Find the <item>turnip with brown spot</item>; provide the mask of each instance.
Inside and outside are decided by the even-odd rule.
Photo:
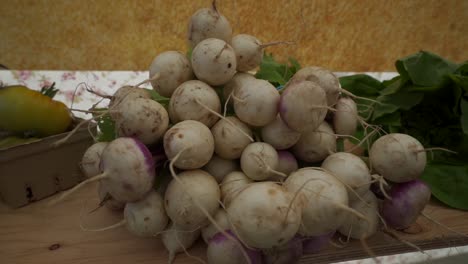
[[[224,119],[219,120],[211,129],[212,134],[214,139],[214,152],[222,158],[225,159],[237,159],[241,157],[242,152],[252,141],[248,138],[253,136],[252,130],[244,123],[235,116],[229,116]],[[243,131],[244,133],[240,132]]]
[[[369,190],[372,179],[369,169],[364,161],[359,157],[353,154],[345,152],[337,152],[327,157],[322,163],[321,167],[334,175],[348,187],[353,190],[348,189],[348,196],[350,200],[358,199],[357,195],[361,196],[368,192]]]
[[[302,211],[298,202],[293,201],[293,194],[285,190],[285,188],[275,183],[269,182],[257,182],[249,185],[240,192],[231,202],[226,210],[232,225],[232,231],[237,235],[239,239],[249,247],[263,249],[267,249],[283,245],[293,238],[299,229],[301,222]]]
[[[118,136],[123,137],[134,137],[148,145],[154,144],[160,141],[168,128],[169,122],[169,118],[168,113],[164,107],[159,103],[151,99],[143,98],[136,98],[134,99],[127,99],[118,105],[116,109],[117,112],[113,114],[113,118]]]
[[[319,162],[324,160],[328,156],[336,152],[336,137],[334,134],[334,132],[328,123],[324,122],[316,129],[312,131],[312,129],[304,131],[301,135],[299,140],[291,149],[294,155],[299,159],[303,161],[310,162]]]
[[[301,134],[298,132],[288,127],[283,121],[279,115],[278,115],[274,121],[270,123],[263,127],[262,126],[261,132],[262,140],[267,143],[271,145],[278,150],[282,150],[287,149],[293,146],[300,138]]]
[[[304,236],[316,236],[325,234],[334,231],[345,222],[348,209],[348,197],[346,187],[333,176],[326,172],[315,168],[306,167],[293,172],[285,181],[283,185],[288,192],[294,194],[302,209],[302,223],[298,232]]]
[[[241,191],[254,181],[246,176],[243,172],[239,171],[235,171],[226,175],[220,185],[222,203],[227,207],[230,203],[239,193]]]
[[[274,175],[278,175],[283,177],[287,176],[281,173],[276,170],[278,165],[278,155],[276,150],[270,145],[266,143],[260,142],[255,142],[250,144],[246,147],[242,153],[240,161],[240,165],[243,172],[251,179],[256,181],[265,180],[269,178]]]
[[[173,223],[175,223],[180,230],[194,230],[205,226],[209,224],[206,214],[199,208],[194,199],[197,199],[198,203],[212,216],[214,216],[219,207],[218,201],[220,200],[220,190],[218,184],[213,176],[202,170],[196,169],[198,170],[189,170],[183,171],[176,176],[181,181],[172,180],[167,187],[165,194],[165,206],[167,214]]]
[[[334,106],[338,100],[341,90],[342,92],[341,86],[337,77],[333,72],[327,69],[321,67],[313,66],[304,67],[295,73],[293,77],[291,78],[290,83],[297,81],[305,80],[310,81],[316,83],[319,87],[323,89],[326,94],[326,100],[328,106]],[[289,86],[289,82],[287,85]]]
[[[399,133],[391,133],[378,138],[372,145],[369,152],[369,158],[371,169],[385,178],[393,182],[398,182],[398,183],[410,181],[419,178],[425,168],[427,161],[425,149],[419,141],[411,136]]]
[[[185,120],[174,125],[164,134],[164,150],[168,159],[172,160],[177,155],[181,153],[174,166],[181,169],[196,169],[205,166],[210,160],[214,152],[214,140],[209,128],[207,126],[200,122],[192,120]]]
[[[198,80],[190,80],[180,85],[173,93],[169,103],[169,112],[172,123],[176,123],[185,120],[195,120],[200,122],[209,127],[213,126],[218,121],[219,117],[211,112],[213,111],[219,114],[221,111],[221,102],[215,90],[207,84]],[[211,109],[210,112],[207,108]]]
[[[224,159],[220,157],[217,155],[213,155],[213,156],[209,162],[202,168],[206,171],[212,175],[217,181],[219,183],[223,180],[225,176],[231,172],[240,170],[239,169],[239,161],[237,160],[232,160]]]
[[[193,71],[196,77],[200,80],[210,85],[216,86],[225,84],[230,81],[236,72],[236,68],[237,64],[235,54],[233,49],[229,44],[222,40],[213,38],[209,38],[198,43],[193,50],[191,60]]]
[[[155,175],[155,163],[151,153],[147,147],[140,141],[134,138],[120,137],[110,142],[106,148],[102,151],[100,166],[100,174],[90,178],[80,183],[68,191],[64,192],[61,196],[56,199],[51,201],[52,204],[58,203],[77,190],[90,183],[96,181],[100,181],[105,185],[108,192],[112,197],[119,201],[126,202],[133,202],[141,199],[150,191],[153,186]]]
[[[194,78],[194,76],[189,59],[185,55],[178,51],[165,51],[156,56],[152,62],[149,69],[149,77],[152,78],[155,74],[159,74],[159,76],[153,80],[151,80],[151,84],[154,90],[162,96],[167,97],[171,97],[176,88],[180,86],[181,84]]]
[[[232,29],[230,24],[226,17],[220,13],[216,6],[216,1],[213,1],[211,8],[202,8],[197,10],[191,17],[189,22],[188,33],[188,39],[190,43],[192,48],[196,46],[202,41],[209,38],[215,38],[220,39],[228,43],[232,42],[231,41],[232,35]]]
[[[267,47],[280,44],[289,44],[289,42],[272,42],[263,44],[259,39],[251,35],[247,34],[239,34],[232,37],[231,45],[236,53],[237,61],[237,70],[241,72],[245,72],[256,69],[261,63],[263,58],[264,50]]]
[[[279,103],[279,113],[284,123],[290,128],[298,132],[302,132],[306,130],[313,130],[319,127],[319,126],[325,119],[328,110],[326,95],[325,91],[319,86],[313,82],[302,80],[293,81],[288,84],[281,95],[281,99]]]
[[[278,104],[280,100],[280,94],[272,84],[265,80],[255,79],[245,83],[233,91],[232,98],[234,101],[234,110],[237,117],[242,121],[252,126],[259,127],[264,126],[272,122],[276,117],[278,113]]]

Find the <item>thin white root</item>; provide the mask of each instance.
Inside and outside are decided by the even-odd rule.
[[[388,195],[383,185],[388,186],[388,184],[385,180],[383,176],[375,174],[374,174],[370,176],[375,179],[375,180],[379,182],[379,188],[386,199],[391,200],[392,200],[392,197]]]
[[[363,248],[366,252],[376,263],[380,263],[380,262],[377,258],[375,253],[373,251],[368,245],[366,239],[367,238],[361,238],[360,241]]]
[[[123,219],[117,223],[110,226],[105,227],[96,229],[91,229],[84,227],[80,222],[80,227],[83,231],[94,232],[98,232],[105,231],[117,228],[125,225],[127,220]]]
[[[383,228],[383,232],[388,235],[392,238],[409,246],[424,254],[425,254],[429,255],[419,247],[416,245],[406,240],[401,238],[393,231],[389,229],[385,228],[384,230]]]
[[[206,264],[206,262],[200,258],[192,255],[189,253],[180,240],[176,234],[175,238],[177,242],[178,242],[180,247],[182,248],[184,252],[188,257],[193,259],[203,264]],[[172,255],[174,255],[172,259],[174,260],[175,258],[175,254]],[[179,232],[178,230],[177,232]],[[172,263],[171,261],[170,263]]]
[[[160,77],[160,73],[158,73],[160,72],[156,73],[150,78],[143,81],[142,81],[134,86],[134,88],[138,88],[142,85],[158,79]]]
[[[296,43],[292,41],[275,41],[273,42],[265,43],[258,46],[263,49],[267,47],[279,45],[292,45]]]
[[[350,149],[349,148],[346,152],[350,153],[354,151],[359,148],[362,144],[377,132],[377,130],[375,130],[369,133],[360,141],[355,146]]]
[[[112,99],[113,96],[109,95],[102,94],[96,91],[95,91],[89,87],[87,85],[86,87],[86,91],[90,93],[100,97],[104,99]]]
[[[245,136],[252,142],[254,142],[254,139],[243,130],[237,126],[232,122],[228,119],[222,115],[211,109],[202,103],[197,99],[196,98],[196,102],[201,106],[213,114],[224,120],[234,127],[234,128],[240,132]]]
[[[281,177],[286,178],[287,178],[287,175],[284,173],[277,171],[273,169],[272,170],[270,166],[267,166],[267,170],[272,173]]]
[[[455,151],[453,151],[445,148],[437,147],[433,147],[429,148],[426,148],[419,150],[414,151],[417,153],[422,152],[431,152],[435,150],[443,151],[446,152],[454,154],[459,154]]]
[[[223,116],[226,117],[228,104],[231,98],[232,94],[232,92],[231,92],[226,100],[226,101],[224,105],[224,109]]]
[[[445,225],[431,217],[425,213],[423,212],[421,212],[421,215],[432,222],[442,227],[447,230],[464,237],[468,237],[468,234],[463,233],[456,230]]]
[[[102,173],[102,174],[95,176],[84,181],[78,184],[71,189],[62,193],[62,195],[57,199],[55,199],[49,202],[49,205],[54,205],[63,200],[70,195],[84,186],[95,181],[99,181],[109,176],[108,175],[107,173]]]
[[[243,245],[229,234],[222,228],[221,228],[215,220],[205,208],[200,204],[199,200],[195,197],[190,197],[195,204],[204,214],[215,228],[227,238],[229,239],[233,242],[238,246],[239,246],[243,255],[247,261],[247,263],[251,264],[250,258],[249,257],[246,251],[244,250]],[[174,164],[180,156],[186,149],[184,148],[178,153],[174,157],[171,161],[169,165],[169,167],[171,174],[173,178],[182,188],[184,192],[191,196],[191,195],[187,188],[177,175],[174,169]]]
[[[357,96],[350,92],[344,89],[339,90],[346,95],[354,98],[368,101],[378,104],[383,105],[383,103],[369,98]]]
[[[370,223],[370,220],[368,218],[358,211],[346,205],[338,203],[334,203],[337,207],[352,214],[357,217],[364,220],[369,223]]]
[[[67,134],[65,137],[54,142],[52,144],[53,147],[57,147],[65,143],[79,130],[81,126],[95,119],[97,119],[105,115],[106,113],[91,118],[90,119],[81,121],[80,123],[76,125],[74,129],[67,133]]]

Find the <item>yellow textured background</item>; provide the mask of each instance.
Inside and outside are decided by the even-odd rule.
[[[316,1],[220,0],[217,7],[230,21],[235,31],[254,35],[264,42],[279,40],[296,40],[296,45],[287,47],[283,46],[274,47],[267,49],[282,59],[292,55],[305,65],[317,65],[340,71],[375,71],[394,70],[394,60],[424,49],[458,62],[468,59],[468,0],[415,0],[409,1],[391,0],[322,0]],[[0,0],[0,63],[12,69],[112,70],[146,70],[154,57],[160,52],[166,50],[187,50],[186,34],[189,17],[196,9],[210,5],[211,0],[94,0],[20,0],[14,1]]]

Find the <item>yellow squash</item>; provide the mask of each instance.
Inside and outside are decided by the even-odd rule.
[[[37,91],[32,90],[24,86],[14,86],[0,87],[0,129],[13,132],[31,132],[36,135],[43,137],[58,134],[66,131],[72,122],[72,118],[66,105],[47,96]]]

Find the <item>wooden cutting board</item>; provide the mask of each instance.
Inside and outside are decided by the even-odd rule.
[[[56,206],[48,206],[49,198],[15,210],[7,208],[4,204],[0,204],[0,263],[17,264],[33,263],[37,264],[46,263],[64,263],[68,264],[83,263],[115,264],[120,263],[167,263],[168,255],[159,238],[139,238],[132,235],[122,227],[117,229],[100,232],[83,231],[80,227],[80,223],[84,226],[90,228],[104,227],[115,223],[122,219],[122,214],[110,211],[106,208],[102,208],[91,214],[86,213],[97,207],[97,185],[91,184]],[[415,234],[407,234],[399,232],[400,237],[407,240],[424,249],[428,249],[468,245],[468,236],[461,236],[447,230],[421,217],[412,229]],[[301,263],[325,263],[370,257],[363,249],[358,241],[352,241],[343,248],[330,247],[317,254],[304,256]],[[433,218],[458,231],[468,235],[468,212],[450,209],[434,201],[424,211]],[[373,252],[377,255],[386,255],[414,251],[411,247],[399,242],[385,234],[380,233],[369,239],[368,244]],[[189,250],[190,254],[205,259],[205,244],[201,240]],[[179,254],[174,263],[197,263],[197,261],[183,254]]]

